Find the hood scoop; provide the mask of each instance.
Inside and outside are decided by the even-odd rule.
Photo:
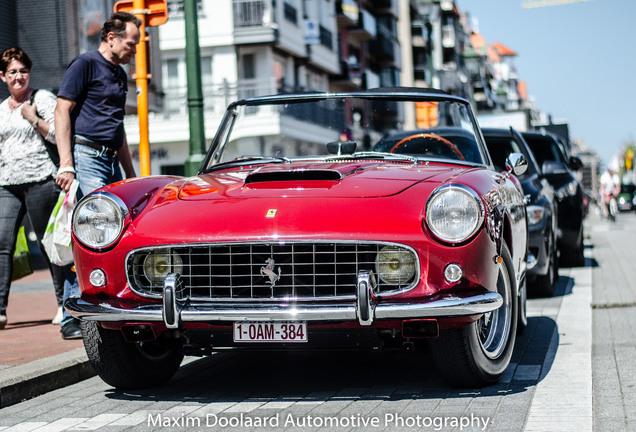
[[[280,171],[256,171],[247,176],[245,180],[245,184],[261,183],[266,182],[293,181],[307,181],[311,180],[318,181],[341,181],[343,177],[339,171],[333,170],[308,170],[300,169],[302,170]]]

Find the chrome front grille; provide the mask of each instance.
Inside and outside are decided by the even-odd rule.
[[[392,243],[304,242],[282,243],[249,243],[174,245],[157,248],[140,249],[130,253],[127,259],[127,278],[132,290],[143,296],[161,298],[163,289],[163,279],[167,273],[180,273],[180,286],[177,292],[177,300],[215,301],[303,299],[320,298],[354,298],[358,273],[362,270],[369,270],[377,273],[376,258],[379,251],[388,246],[397,251],[398,255],[411,256],[419,267],[415,252],[410,248]],[[377,277],[379,293],[400,292],[413,288],[419,277],[419,270],[409,280],[385,282]]]

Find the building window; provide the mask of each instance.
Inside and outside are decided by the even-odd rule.
[[[290,4],[286,2],[284,2],[283,6],[285,19],[295,24],[297,24],[297,9],[293,6]]]
[[[165,75],[164,79],[166,96],[165,97],[165,109],[167,113],[179,113],[184,106],[185,89],[181,86],[179,78],[179,59],[169,59],[165,61]]]
[[[212,62],[213,60],[211,56],[201,56],[201,76],[202,88],[204,99],[204,109],[207,111],[213,111],[214,107],[215,97],[215,90],[214,86],[213,77]]]
[[[242,67],[241,74],[243,79],[252,79],[256,78],[256,74],[255,55],[250,53],[251,54],[242,54]]]
[[[176,18],[179,17],[183,17],[184,13],[184,0],[167,0],[168,14],[168,18],[172,17]],[[201,14],[203,9],[202,7],[201,0],[196,0],[197,14]]]
[[[320,34],[320,44],[331,50],[333,49],[333,39],[332,32],[327,29],[321,25],[319,26]]]
[[[202,84],[204,88],[213,85],[212,64],[212,56],[201,56],[201,72]]]

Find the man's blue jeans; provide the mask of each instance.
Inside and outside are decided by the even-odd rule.
[[[118,157],[112,158],[104,155],[98,150],[75,143],[73,153],[74,158],[75,178],[79,181],[78,196],[78,200],[83,196],[103,186],[123,179]],[[64,287],[64,303],[69,297],[80,296],[80,291],[75,272],[67,269]],[[61,324],[62,326],[73,319],[65,309]]]

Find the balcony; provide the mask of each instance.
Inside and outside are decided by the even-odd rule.
[[[445,48],[451,48],[456,46],[456,40],[455,29],[453,25],[443,25],[442,28],[442,46]]]
[[[337,24],[339,28],[346,28],[354,26],[358,24],[360,11],[359,10],[358,3],[354,0],[337,0],[335,6],[335,10],[336,14]]]
[[[443,11],[448,12],[453,11],[455,10],[455,6],[454,1],[450,0],[444,0],[440,1],[440,9]]]
[[[302,122],[325,127],[334,130],[341,130],[345,128],[344,119],[344,104],[340,101],[329,109],[321,104],[291,104],[280,107],[281,116],[287,116]]]
[[[377,22],[374,16],[365,9],[361,9],[360,14],[360,18],[356,26],[349,28],[349,39],[353,41],[361,42],[373,39],[377,37]]]
[[[233,0],[234,35],[236,44],[246,44],[272,42],[275,40],[275,30],[273,25],[271,0]]]
[[[379,26],[378,29],[378,34],[375,40],[371,41],[369,45],[370,49],[370,55],[380,62],[388,62],[396,60],[396,54],[394,38],[386,28]]]
[[[354,91],[366,88],[365,74],[361,71],[361,67],[357,61],[351,61],[341,60],[340,65],[340,69],[341,73],[333,78],[330,83],[332,91]]]
[[[276,85],[271,78],[264,80],[243,80],[232,83],[228,82],[203,84],[204,111],[207,115],[213,113],[217,115],[224,112],[228,104],[234,100],[277,93]],[[165,90],[164,105],[164,113],[165,117],[183,117],[187,115],[187,87],[172,87]]]

